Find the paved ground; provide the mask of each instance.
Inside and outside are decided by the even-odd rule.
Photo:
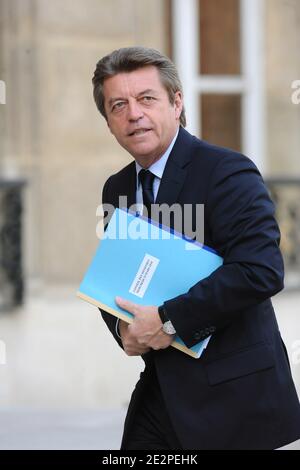
[[[17,411],[0,411],[0,420],[1,424],[0,433],[0,450],[110,450],[119,449],[123,425],[125,414],[124,410],[58,412],[19,410]],[[285,447],[285,449],[292,450],[300,450],[300,441]]]
[[[103,410],[98,408],[80,411],[80,407],[74,407],[74,411],[58,411],[42,410],[27,401],[27,406],[5,406],[4,401],[0,399],[0,448],[9,450],[16,449],[48,449],[52,450],[68,449],[72,450],[79,449],[95,450],[106,449],[119,449],[125,414],[125,408],[107,408]],[[280,328],[289,352],[295,381],[298,391],[300,391],[300,324],[299,319],[300,293],[284,293],[274,298],[274,304]],[[36,376],[36,368],[31,376],[22,376],[19,382],[12,389],[19,389],[19,394],[23,397],[25,385]],[[286,448],[300,450],[300,440]],[[13,331],[16,332],[15,323],[11,323],[14,327]],[[5,388],[5,382],[0,385]],[[38,400],[39,394],[34,398]],[[51,373],[47,371],[47,377]]]
[[[85,411],[62,412],[56,411],[52,412],[48,411],[17,410],[13,411],[0,411],[0,450],[93,450],[106,449],[108,450],[119,449],[125,415],[125,410]]]

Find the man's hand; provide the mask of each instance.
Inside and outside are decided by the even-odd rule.
[[[150,347],[139,344],[135,336],[133,336],[129,328],[129,324],[122,320],[120,320],[119,325],[119,330],[123,345],[125,353],[129,356],[139,356],[146,353],[150,351]]]
[[[126,332],[124,326],[121,327],[124,333],[124,339],[130,351],[134,351],[137,346],[145,348],[147,353],[150,347],[155,350],[164,349],[168,347],[173,341],[175,335],[169,335],[163,332],[162,325],[158,312],[158,308],[154,306],[141,306],[130,301],[117,297],[115,298],[117,305],[134,315],[134,319],[132,323],[128,325]],[[123,339],[121,328],[120,330],[122,341]],[[126,348],[123,342],[123,346],[127,354]],[[139,355],[130,353],[129,355]]]

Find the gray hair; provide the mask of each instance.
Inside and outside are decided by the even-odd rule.
[[[138,46],[140,47],[133,47],[121,48],[110,53],[98,61],[92,81],[93,85],[93,94],[96,105],[101,114],[107,119],[104,103],[103,84],[106,79],[122,72],[131,72],[146,66],[155,66],[158,70],[162,84],[167,91],[170,103],[174,105],[175,93],[179,90],[183,96],[182,85],[176,68],[172,61],[167,57],[163,55],[158,51],[154,49]],[[183,108],[180,117],[180,122],[181,126],[186,127],[186,122],[185,109]]]

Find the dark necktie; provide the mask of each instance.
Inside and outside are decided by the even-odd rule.
[[[143,203],[144,205],[147,209],[148,213],[148,217],[151,218],[151,204],[154,204],[153,186],[153,182],[155,177],[155,175],[148,170],[142,169],[141,169],[139,173],[139,180],[142,186]]]

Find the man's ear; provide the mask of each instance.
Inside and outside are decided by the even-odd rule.
[[[175,94],[174,98],[175,114],[176,119],[180,119],[180,117],[183,107],[183,97],[181,92],[179,91],[178,90]]]

